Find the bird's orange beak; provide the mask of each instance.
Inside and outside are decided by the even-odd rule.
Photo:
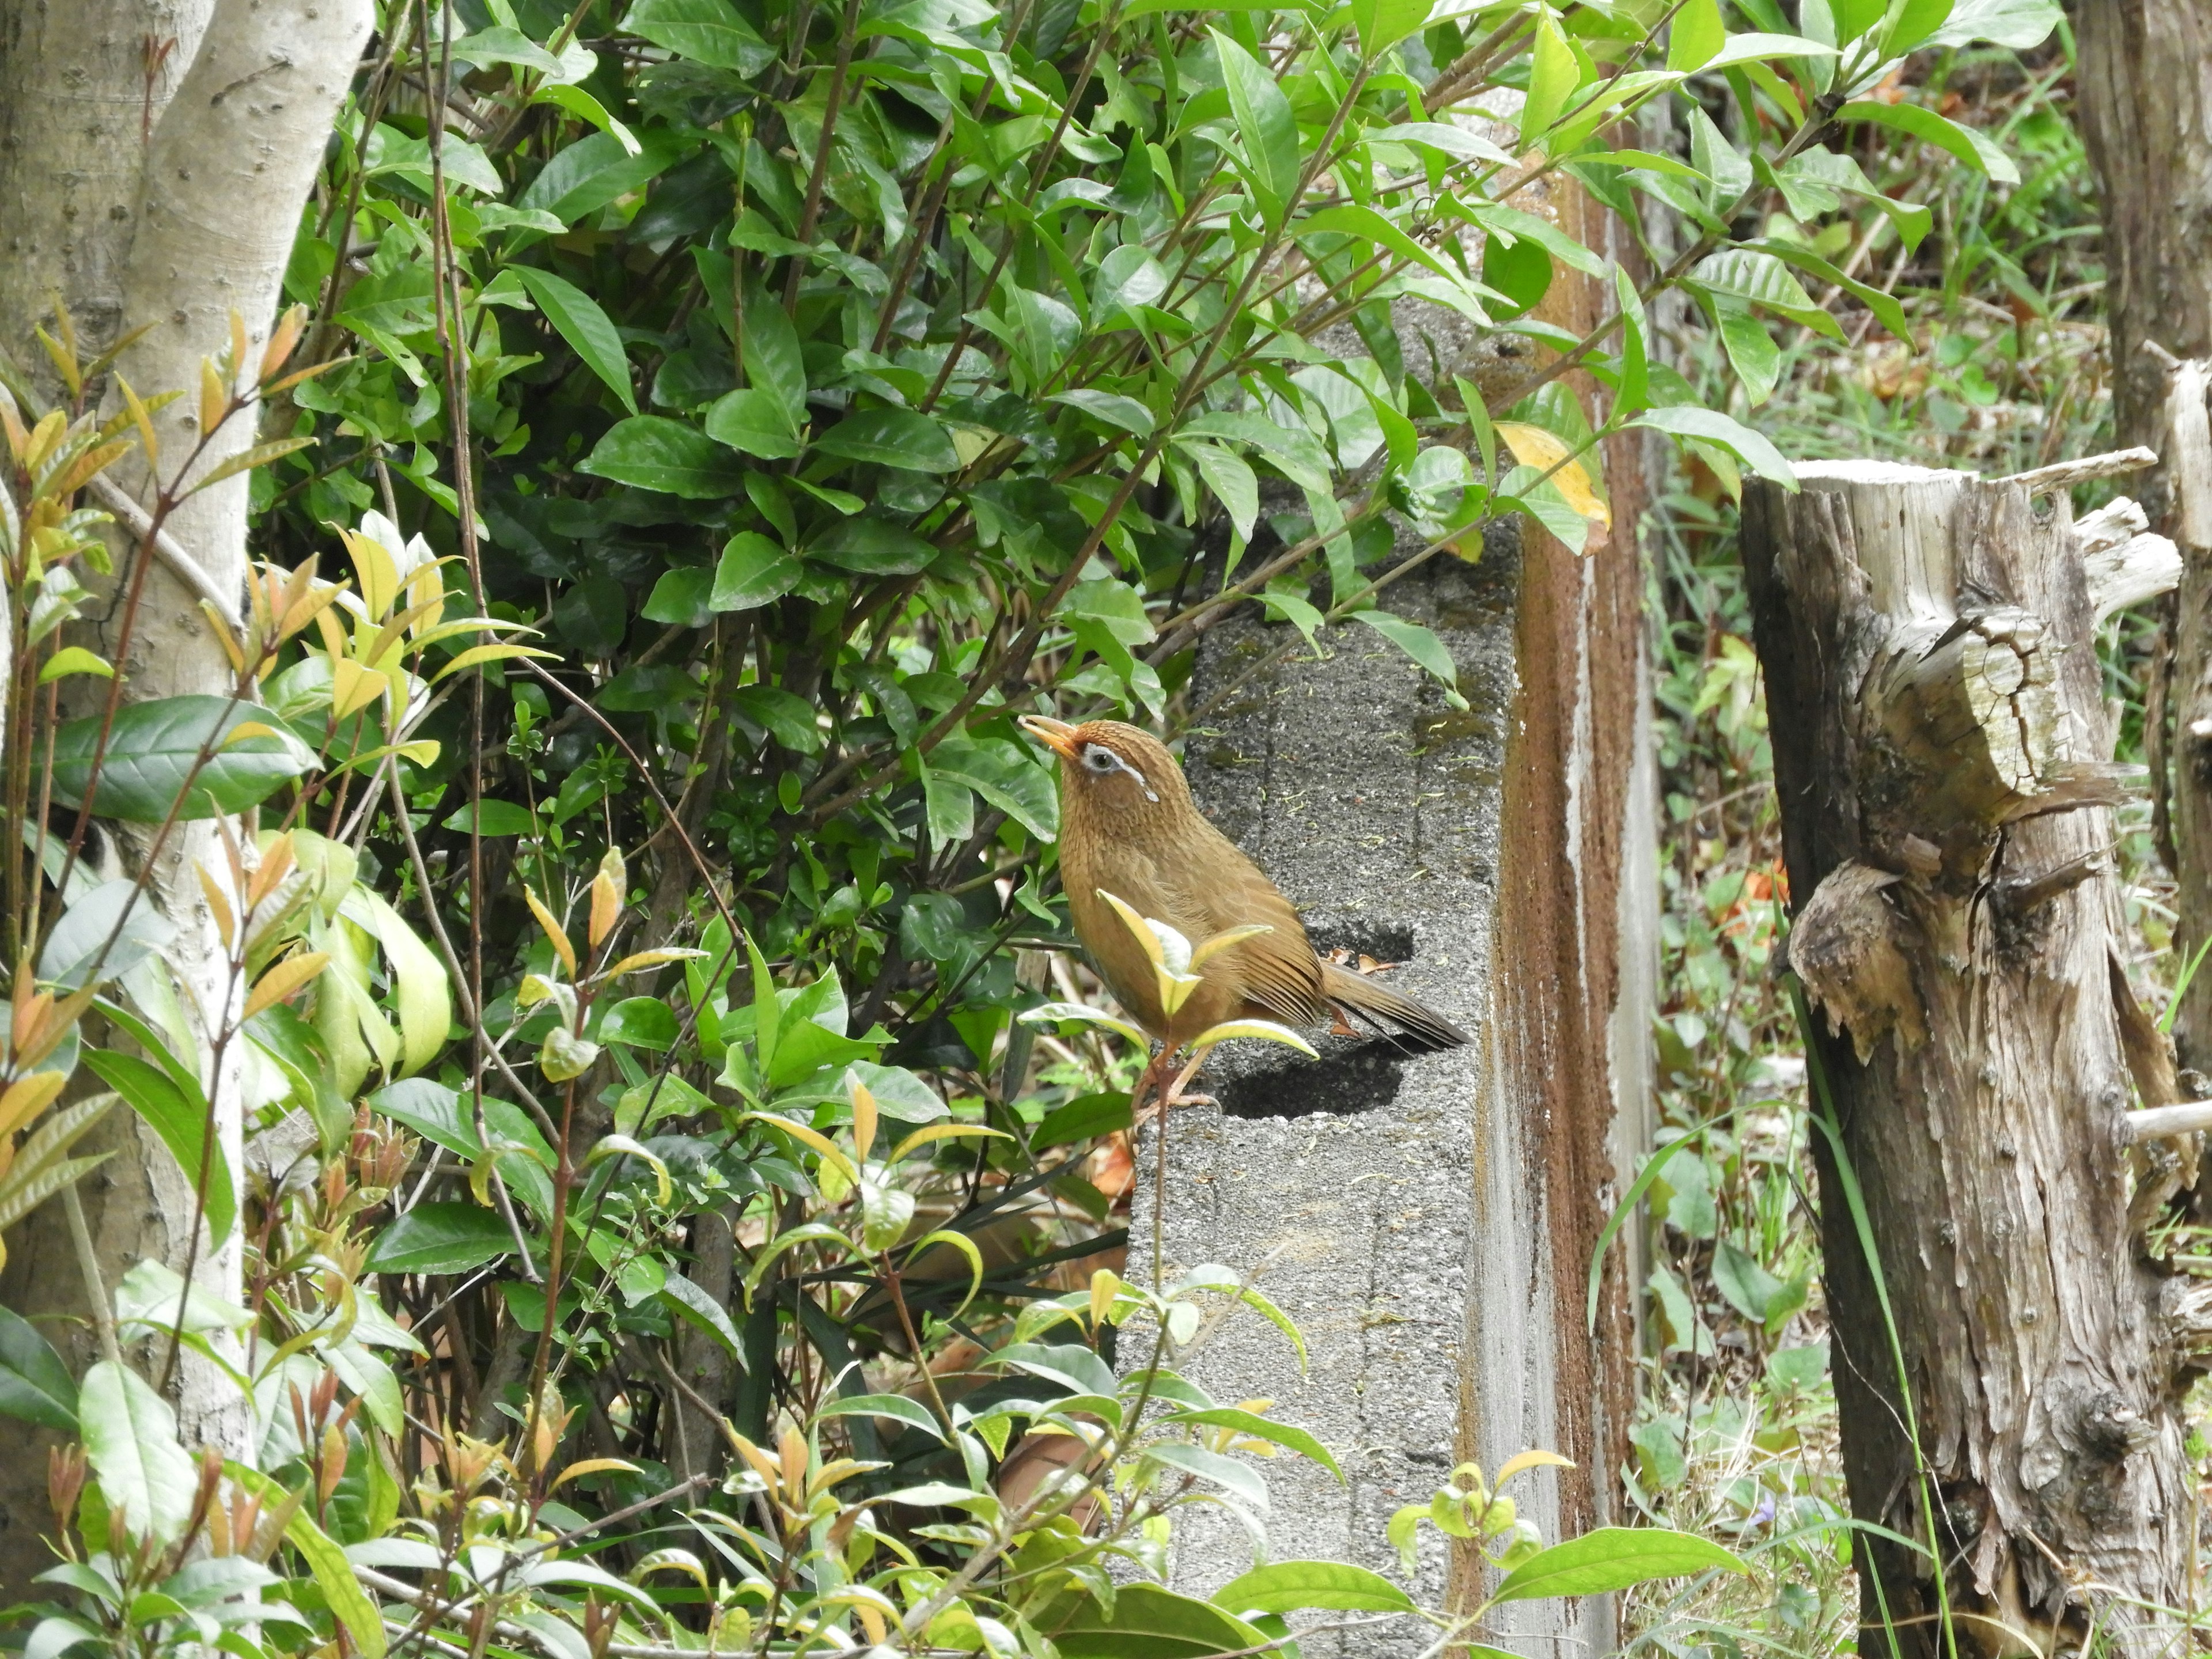
[[[1077,728],[1070,724],[1050,717],[1032,714],[1018,717],[1017,724],[1064,758],[1073,760],[1077,755],[1074,737]]]

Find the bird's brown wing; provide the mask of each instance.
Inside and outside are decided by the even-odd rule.
[[[1194,944],[1212,934],[1248,925],[1265,925],[1272,930],[1232,946],[1205,970],[1235,975],[1246,1003],[1255,1006],[1268,1016],[1293,1025],[1310,1025],[1328,1019],[1329,1009],[1322,992],[1321,966],[1293,907],[1249,858],[1210,824],[1202,821],[1206,842],[1201,855],[1188,860],[1178,899],[1197,925],[1188,930]]]

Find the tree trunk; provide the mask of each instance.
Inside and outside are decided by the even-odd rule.
[[[123,355],[118,368],[143,394],[178,388],[187,394],[154,416],[166,482],[195,453],[201,364],[228,346],[233,312],[242,317],[248,344],[241,374],[251,377],[271,326],[299,218],[374,17],[371,0],[0,1],[0,216],[13,271],[0,289],[0,341],[34,387],[52,397],[31,331],[61,299],[81,325],[90,356],[134,325],[154,325]],[[234,678],[199,599],[211,591],[243,612],[248,480],[242,475],[192,497],[167,526],[204,579],[191,585],[159,562],[151,570],[122,672],[131,698],[231,690]],[[216,824],[186,825],[154,855],[153,893],[179,931],[167,956],[188,1021],[199,1033],[218,1141],[241,1180],[238,1047],[213,1056],[204,1038],[234,1014],[244,990],[234,983],[198,881],[196,865],[227,872]],[[101,1172],[92,1205],[109,1283],[139,1255],[156,1255],[179,1267],[195,1254],[201,1280],[234,1300],[240,1291],[240,1248],[191,1250],[195,1192],[166,1152],[118,1115],[110,1118],[124,1152]],[[18,1227],[0,1301],[26,1315],[84,1312],[60,1206],[53,1205]],[[46,1510],[42,1457],[0,1458],[0,1583],[17,1589],[47,1562],[35,1539]],[[179,1423],[186,1438],[246,1451],[246,1405],[220,1372],[195,1360],[180,1367]],[[252,417],[244,414],[207,439],[191,468],[197,477],[255,441]],[[118,467],[118,482],[143,502],[154,495],[143,463]],[[121,619],[119,606],[100,626],[111,655]]]
[[[1817,1142],[1844,1462],[1854,1514],[1939,1550],[1947,1571],[1940,1592],[1924,1557],[1861,1534],[1865,1619],[1894,1622],[1904,1652],[1938,1655],[1947,1605],[1962,1650],[1993,1656],[2083,1641],[2093,1624],[2133,1653],[2157,1644],[2159,1618],[2129,1601],[2186,1606],[2193,1501],[2177,1403],[2200,1361],[2185,1339],[2181,1290],[2139,1251],[2126,1152],[2130,1075],[2154,1104],[2171,1096],[2171,1061],[2126,988],[2119,896],[2109,865],[2115,768],[2094,640],[2101,617],[2172,584],[2179,559],[2124,506],[2072,525],[2063,487],[1857,461],[1802,469],[1802,495],[1761,484],[1746,493],[1741,542],[1766,684],[1788,868],[1797,906],[1788,957],[1827,1029],[1809,1034],[1832,1104],[1834,1138]],[[1886,1285],[1869,1264],[1852,1180]]]
[[[2141,491],[2154,526],[2181,544],[2188,560],[2175,617],[2172,702],[2174,710],[2173,775],[2154,777],[2154,788],[2171,789],[2183,949],[2192,955],[2212,926],[2212,522],[2186,525],[2174,453],[2174,414],[2191,409],[2203,419],[2205,378],[2179,384],[2170,373],[2170,362],[2212,356],[2212,12],[2198,0],[2086,0],[2078,10],[2078,106],[2087,148],[2102,183],[2114,410],[2119,442],[2155,448],[2164,462]],[[2175,1033],[2184,1064],[2212,1073],[2212,975],[2200,975],[2185,993]],[[2150,752],[2160,775],[2166,773],[2162,740]]]

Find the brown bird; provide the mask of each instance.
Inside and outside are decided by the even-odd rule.
[[[1293,1026],[1312,1026],[1351,1012],[1384,1018],[1436,1047],[1467,1043],[1467,1035],[1435,1010],[1317,954],[1291,903],[1249,859],[1196,809],[1177,761],[1160,742],[1134,726],[1104,720],[1079,726],[1031,714],[1018,723],[1060,757],[1060,871],[1076,932],[1110,990],[1137,1022],[1164,1044],[1162,1061],[1210,1026],[1234,1018],[1262,1018]],[[1258,923],[1269,930],[1231,945],[1198,969],[1205,981],[1171,1017],[1165,1013],[1150,957],[1103,895],[1109,893],[1198,945],[1211,936]]]

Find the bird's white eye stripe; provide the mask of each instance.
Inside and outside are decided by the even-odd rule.
[[[1085,744],[1082,760],[1088,769],[1101,775],[1117,769],[1126,773],[1136,781],[1149,800],[1158,803],[1159,797],[1152,789],[1144,774],[1114,750],[1102,744]]]

